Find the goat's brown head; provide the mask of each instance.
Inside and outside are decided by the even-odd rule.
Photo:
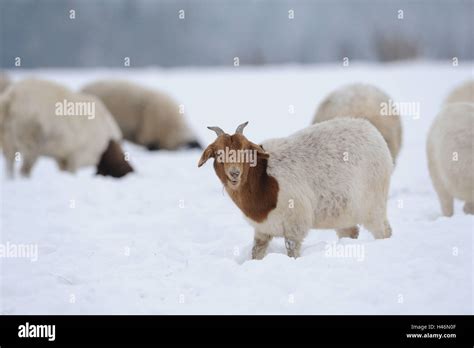
[[[198,167],[201,167],[209,158],[214,157],[214,168],[218,177],[227,188],[233,190],[237,190],[246,183],[248,174],[252,167],[256,167],[259,159],[268,159],[269,155],[264,151],[262,147],[248,140],[243,134],[243,130],[248,123],[247,121],[237,127],[235,134],[231,135],[227,134],[220,127],[207,127],[211,130],[215,131],[218,138],[205,149],[198,163]]]
[[[97,175],[101,175],[105,176],[109,175],[113,177],[119,178],[133,171],[133,169],[125,158],[124,154],[120,145],[116,140],[110,140],[106,149],[102,155],[99,162],[97,166]]]

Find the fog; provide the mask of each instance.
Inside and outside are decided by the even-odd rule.
[[[134,1],[118,0],[80,1],[76,0],[1,0],[1,42],[0,63],[3,68],[13,68],[20,57],[22,67],[119,67],[129,64],[133,66],[206,66],[234,64],[234,57],[238,57],[241,65],[293,63],[302,64],[341,61],[345,56],[352,60],[379,61],[420,58],[433,60],[448,59],[473,59],[473,1],[454,0],[386,1],[362,0],[358,1],[260,0],[229,1],[209,0],[194,1],[188,0],[165,1],[139,0]]]

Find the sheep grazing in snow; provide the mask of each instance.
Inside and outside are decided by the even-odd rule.
[[[10,84],[11,82],[7,75],[3,73],[0,72],[0,94],[2,94],[7,88]],[[0,131],[0,149],[2,145],[2,136]],[[0,130],[1,128],[1,122],[0,123]],[[0,120],[1,121],[1,118]]]
[[[125,139],[146,147],[150,150],[175,150],[181,147],[194,148],[202,148],[191,130],[186,123],[184,116],[176,102],[166,95],[156,91],[125,81],[104,80],[87,85],[82,90],[86,93],[99,97],[114,116],[124,135]]]
[[[395,163],[400,150],[402,139],[402,127],[399,112],[393,106],[393,102],[390,97],[378,88],[371,85],[358,83],[345,86],[334,91],[325,98],[318,108],[312,123],[317,123],[332,119],[336,117],[349,117],[364,118],[370,121],[380,132],[384,138],[388,146],[394,162]]]
[[[429,131],[427,141],[427,157],[429,170],[432,182],[439,199],[443,215],[448,216],[453,216],[453,200],[456,198],[465,202],[463,211],[467,214],[474,214],[474,155],[473,151],[474,141],[474,103],[447,103],[443,108],[434,121]]]
[[[445,101],[445,103],[464,102],[474,103],[474,80],[469,80],[464,83],[453,90],[448,96]]]
[[[9,86],[11,82],[9,78],[6,74],[0,72],[0,94],[4,91],[5,91],[8,86]]]
[[[49,156],[55,159],[60,169],[74,173],[81,166],[97,165],[97,174],[121,177],[134,170],[124,158],[120,143],[122,135],[113,118],[100,100],[92,96],[76,93],[56,83],[34,79],[29,79],[13,84],[6,93],[0,95],[0,121],[3,140],[3,149],[7,164],[7,175],[13,178],[16,153],[20,154],[23,162],[21,170],[22,176],[29,176],[32,168],[39,156]]]
[[[288,137],[270,140],[258,145],[248,140],[242,133],[247,123],[240,125],[232,136],[217,127],[208,127],[216,132],[218,138],[205,149],[198,163],[199,168],[210,158],[214,157],[214,169],[234,203],[241,209],[249,223],[256,229],[252,254],[253,259],[262,259],[273,236],[284,237],[288,255],[298,258],[303,240],[311,228],[324,229],[335,228],[339,237],[358,238],[358,224],[363,224],[377,239],[391,237],[391,229],[386,215],[387,197],[393,164],[389,150],[382,136],[367,120],[350,118],[331,120],[308,127]]]

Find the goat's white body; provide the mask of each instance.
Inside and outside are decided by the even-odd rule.
[[[52,82],[33,79],[28,79],[15,84],[1,97],[0,108],[0,118],[2,122],[3,143],[4,153],[7,160],[7,170],[9,175],[13,176],[13,163],[16,152],[21,155],[27,176],[36,159],[40,156],[47,156],[55,158],[62,169],[74,172],[80,167],[93,165],[97,165],[110,140],[120,141],[122,137],[120,130],[112,117],[100,100],[93,96],[75,93],[60,85]],[[66,102],[82,102],[95,103],[95,115],[93,119],[86,116],[64,116],[56,114],[56,104]]]
[[[434,121],[430,129],[427,140],[427,153],[428,163],[431,179],[439,198],[443,214],[450,217],[453,213],[453,197],[466,202],[464,209],[466,213],[474,214],[474,103],[450,103],[445,105]]]
[[[177,103],[167,95],[126,81],[104,80],[87,85],[82,90],[86,93],[94,95],[101,99],[117,121],[123,133],[125,138],[138,144],[147,146],[157,144],[160,148],[172,150],[178,147],[196,139],[187,125]]]
[[[400,117],[397,111],[389,115],[382,115],[383,105],[387,110],[387,105],[389,105],[390,97],[378,88],[368,84],[362,84],[358,83],[345,86],[334,91],[325,98],[318,108],[313,120],[313,123],[321,122],[338,117],[347,117],[364,118],[370,121],[380,132],[384,138],[388,146],[395,164],[401,146],[402,138],[402,127]]]
[[[255,228],[257,233],[283,237],[295,240],[302,240],[309,229],[341,229],[363,224],[378,238],[389,237],[385,227],[386,217],[386,205],[391,173],[393,167],[390,153],[384,140],[378,131],[367,120],[348,118],[340,118],[310,126],[288,137],[266,141],[262,145],[265,151],[269,153],[267,173],[278,181],[279,187],[277,206],[261,224],[246,218]]]

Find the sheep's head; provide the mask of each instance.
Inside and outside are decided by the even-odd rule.
[[[227,188],[233,190],[237,190],[246,183],[249,171],[254,167],[256,167],[258,159],[268,159],[269,155],[264,151],[262,147],[248,140],[243,134],[243,129],[249,122],[245,122],[237,127],[235,134],[231,135],[227,134],[220,127],[207,127],[211,130],[215,131],[218,138],[205,149],[197,166],[201,167],[209,158],[214,157],[214,168],[218,177]]]
[[[124,154],[120,145],[116,140],[110,140],[106,149],[102,155],[99,162],[97,166],[97,175],[110,176],[119,178],[133,171],[133,169],[125,158]]]

